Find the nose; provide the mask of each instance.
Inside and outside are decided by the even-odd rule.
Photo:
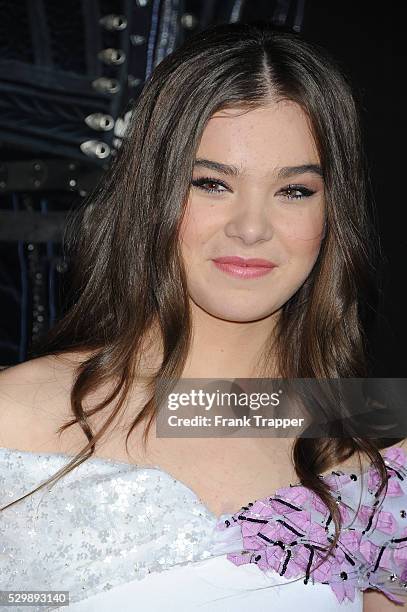
[[[249,245],[261,241],[270,240],[273,234],[270,216],[270,210],[267,211],[267,206],[265,200],[260,197],[253,197],[243,199],[234,203],[233,209],[230,217],[226,222],[224,230],[226,235],[231,238],[238,238],[244,243]]]

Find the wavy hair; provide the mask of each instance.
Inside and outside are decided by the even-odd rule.
[[[31,356],[55,355],[73,351],[85,356],[76,369],[70,397],[73,418],[57,431],[61,432],[78,422],[89,442],[67,465],[31,493],[65,475],[93,454],[97,442],[123,410],[134,381],[141,375],[140,358],[144,339],[157,324],[162,342],[162,359],[159,369],[148,377],[149,398],[133,421],[125,440],[139,423],[146,422],[143,444],[156,414],[155,382],[160,378],[177,380],[181,376],[188,354],[191,336],[191,319],[186,278],[179,247],[179,229],[188,198],[195,156],[205,126],[214,113],[227,108],[258,109],[283,98],[296,102],[305,111],[311,126],[323,170],[327,219],[326,231],[316,263],[303,285],[283,306],[273,337],[265,339],[262,372],[266,378],[273,362],[282,378],[344,378],[368,376],[369,366],[368,326],[374,317],[377,297],[377,278],[381,262],[380,246],[362,144],[359,114],[351,86],[338,64],[322,49],[303,40],[299,35],[271,28],[267,22],[220,24],[192,36],[153,70],[134,106],[130,123],[121,148],[94,193],[72,215],[65,238],[66,248],[71,258],[73,301],[66,313],[31,352]],[[328,507],[335,525],[335,536],[325,558],[331,555],[340,535],[341,515],[327,484],[317,475],[357,453],[367,454],[381,476],[381,491],[387,484],[386,468],[379,449],[386,447],[386,440],[348,437],[322,439],[296,438],[291,453],[299,481],[318,495]],[[110,394],[93,409],[85,410],[84,398],[105,382],[114,383]],[[93,433],[88,417],[109,408],[101,430]]]

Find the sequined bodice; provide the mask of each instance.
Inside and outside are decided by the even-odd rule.
[[[377,588],[396,602],[406,592],[407,570],[407,457],[403,448],[386,450],[388,490],[382,506],[377,506],[375,493],[379,485],[378,475],[371,466],[360,477],[339,470],[325,476],[340,507],[344,527],[333,559],[314,572],[313,567],[320,559],[319,550],[335,532],[328,510],[310,490],[298,484],[280,489],[265,499],[250,502],[234,514],[215,516],[187,486],[157,467],[141,467],[99,458],[91,458],[66,475],[50,488],[46,487],[14,505],[0,512],[0,583],[3,590],[22,590],[41,586],[42,590],[69,590],[72,603],[133,580],[141,580],[149,574],[223,555],[236,566],[253,563],[264,573],[289,578],[304,577],[304,584],[323,583],[333,590],[339,602],[354,599],[355,589]],[[71,457],[63,454],[37,453],[0,448],[0,501],[1,507],[33,489],[65,465]]]

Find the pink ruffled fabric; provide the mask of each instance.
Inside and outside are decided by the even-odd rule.
[[[360,476],[339,470],[322,477],[328,484],[339,505],[342,521],[342,530],[334,554],[314,571],[315,567],[325,555],[328,546],[333,539],[335,528],[329,511],[318,496],[302,485],[292,485],[279,489],[270,497],[250,503],[234,515],[223,515],[216,527],[218,550],[228,551],[227,558],[236,565],[255,563],[264,571],[273,570],[288,579],[304,576],[304,584],[318,582],[330,585],[340,603],[349,600],[353,601],[356,589],[364,590],[371,588],[379,590],[395,603],[403,603],[401,596],[407,594],[407,455],[402,447],[388,449],[383,453],[388,475],[388,489],[383,501],[384,490],[377,496],[380,483],[379,475],[372,465]]]

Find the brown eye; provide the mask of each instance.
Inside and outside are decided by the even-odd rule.
[[[224,189],[221,190],[216,187],[224,187],[227,191],[227,186],[221,181],[207,177],[201,178],[190,181],[192,185],[208,193],[212,193],[216,194],[220,193],[224,193]]]
[[[286,194],[287,199],[291,200],[302,199],[309,197],[315,193],[315,191],[310,190],[305,187],[301,185],[290,185],[283,189],[280,193]]]

